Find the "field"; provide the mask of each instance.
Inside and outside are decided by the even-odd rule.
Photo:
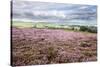
[[[46,27],[39,25],[41,26],[34,26],[34,23],[32,26],[32,23],[18,23],[14,23],[12,29],[12,65],[18,66],[21,65],[35,65],[48,64],[65,63],[81,62],[96,61],[97,59],[97,35],[96,33],[84,32],[79,31],[65,30],[60,29],[44,28]],[[41,28],[36,28],[39,27]],[[49,25],[50,27],[50,24]]]

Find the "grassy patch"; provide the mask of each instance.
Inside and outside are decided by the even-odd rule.
[[[87,42],[81,42],[80,46],[83,47],[91,47],[91,44]]]
[[[13,21],[12,24],[12,26],[20,28],[28,28],[33,27],[33,23],[31,22],[18,22],[20,21],[16,22],[18,21]]]
[[[54,23],[49,23],[49,22],[23,22],[23,21],[13,21],[12,24],[13,27],[18,27],[18,28],[39,28],[39,29],[44,29],[45,28],[45,29],[60,29],[66,31],[82,32],[82,33],[85,32],[85,34],[88,34],[88,33],[96,33],[97,30],[96,27],[80,26],[80,25],[75,26],[75,25],[72,25],[72,26],[71,25],[61,25],[61,24],[54,24]],[[93,31],[91,32],[91,31]],[[93,30],[92,29],[93,29]],[[89,30],[89,31],[88,31]],[[95,32],[94,32],[95,31]]]

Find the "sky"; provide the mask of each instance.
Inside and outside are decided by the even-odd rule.
[[[74,4],[58,3],[43,2],[39,2],[23,1],[13,1],[12,6],[12,19],[22,21],[27,21],[40,22],[44,22],[59,23],[66,23],[81,24],[85,24],[96,25],[97,23],[96,24],[97,16],[97,6],[95,5],[84,5]]]

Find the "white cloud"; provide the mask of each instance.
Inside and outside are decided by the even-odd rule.
[[[61,18],[65,18],[66,16],[64,12],[64,11],[50,10],[52,11],[33,11],[33,14],[36,16],[48,16]]]
[[[79,9],[85,9],[89,7],[87,6],[83,6],[79,7]]]

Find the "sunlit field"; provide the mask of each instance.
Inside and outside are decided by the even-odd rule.
[[[11,64],[19,66],[20,65],[28,65],[47,64],[64,63],[81,62],[96,61],[97,59],[97,34],[95,33],[86,32],[70,30],[66,28],[62,29],[62,28],[57,29],[53,28],[44,28],[43,25],[40,29],[40,26],[36,28],[33,23],[33,26],[32,23],[24,23],[24,24],[20,22],[21,23],[13,23],[12,32],[12,53],[13,55],[12,60],[13,58],[13,63]]]

